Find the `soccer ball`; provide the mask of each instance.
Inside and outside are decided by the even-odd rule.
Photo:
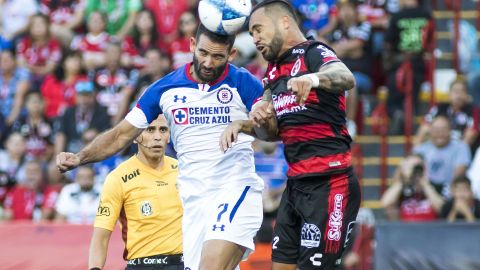
[[[252,7],[251,0],[201,0],[199,3],[198,12],[201,23],[209,30],[216,33],[224,35],[229,35],[234,34],[242,28],[246,21],[251,11]]]

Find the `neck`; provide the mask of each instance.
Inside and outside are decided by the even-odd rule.
[[[8,80],[13,77],[14,70],[3,70],[2,72],[2,76],[7,80]]]
[[[288,32],[287,37],[283,45],[283,46],[278,55],[279,56],[283,55],[285,52],[289,50],[293,47],[307,40],[301,32],[302,31],[293,31],[293,30]]]
[[[76,76],[76,74],[69,72],[67,72],[65,76],[65,82],[71,82],[75,80]]]
[[[40,122],[42,118],[41,115],[41,114],[34,113],[29,116],[31,122],[35,124],[36,123]]]
[[[143,152],[139,151],[137,155],[137,158],[145,165],[155,170],[158,170],[162,168],[164,163],[164,155],[161,156],[157,158],[147,158],[144,154]]]
[[[33,39],[32,37],[33,43],[40,45],[46,44],[47,42],[47,41],[46,37],[34,37]]]

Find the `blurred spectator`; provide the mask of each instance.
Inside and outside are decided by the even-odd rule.
[[[71,52],[66,54],[61,65],[58,66],[53,74],[46,77],[41,87],[41,92],[45,102],[45,116],[51,120],[63,114],[67,107],[75,105],[75,100],[76,94],[74,86],[78,82],[86,79],[86,75],[82,67],[82,57],[80,53],[76,52]]]
[[[26,102],[27,115],[20,117],[12,126],[12,131],[20,133],[26,139],[26,158],[47,161],[52,156],[53,152],[52,146],[53,144],[53,130],[51,122],[44,117],[44,102],[42,96],[37,92],[32,92],[27,95]]]
[[[372,83],[370,78],[372,58],[370,53],[371,25],[367,22],[362,22],[359,20],[355,5],[349,1],[338,3],[338,22],[336,26],[328,37],[327,36],[329,43],[336,53],[337,55],[354,74],[357,88],[361,94],[365,94],[371,91],[372,87]]]
[[[155,17],[156,25],[160,39],[160,48],[166,51],[169,51],[170,45],[178,36],[177,28],[181,15],[189,8],[187,0],[144,0],[144,6],[148,9],[152,11]],[[164,11],[168,10],[168,12]]]
[[[355,122],[358,102],[358,94],[368,94],[373,89],[372,81],[370,77],[373,60],[371,54],[371,25],[367,22],[360,22],[355,4],[349,1],[338,3],[338,15],[337,24],[327,38],[330,44],[338,56],[352,72],[355,78],[356,83],[354,88],[347,92],[347,125],[349,133],[354,138],[356,134],[356,126]],[[365,98],[363,102],[369,102]]]
[[[30,16],[38,12],[38,4],[36,0],[0,0],[0,22],[1,30],[0,35],[4,38],[9,41],[13,41],[21,35],[27,31],[28,24]]]
[[[64,47],[68,47],[74,35],[74,31],[82,25],[85,9],[85,0],[40,0],[40,6],[41,12],[49,16],[51,23],[51,32],[54,37],[61,41]]]
[[[458,220],[464,220],[468,222],[473,222],[477,219],[480,219],[480,201],[474,197],[472,192],[470,180],[465,176],[461,176],[454,179],[451,185],[451,192],[452,198],[448,199],[443,206],[441,210],[441,217],[446,219],[451,222]]]
[[[4,117],[6,125],[10,126],[19,116],[23,105],[25,97],[29,89],[30,85],[29,81],[30,77],[28,70],[17,66],[14,52],[10,50],[0,51],[0,112]]]
[[[105,107],[99,105],[95,100],[95,95],[93,83],[88,81],[84,81],[76,83],[75,87],[77,94],[76,101],[76,105],[67,109],[63,115],[59,118],[55,143],[55,153],[57,154],[63,151],[73,152],[77,152],[84,146],[84,142],[91,139],[91,137],[109,128],[110,126],[110,120]]]
[[[95,84],[97,92],[97,100],[99,104],[108,108],[108,112],[112,119],[112,124],[116,123],[122,119],[128,110],[130,102],[135,92],[137,86],[139,73],[136,69],[129,70],[122,68],[120,64],[122,52],[121,46],[117,43],[110,43],[106,49],[106,67],[89,73],[89,77]]]
[[[262,80],[264,77],[268,64],[268,63],[263,57],[261,53],[256,53],[255,58],[248,64],[247,64],[245,68],[257,78],[257,79]]]
[[[189,11],[185,11],[180,17],[178,29],[179,36],[176,40],[172,42],[170,47],[170,51],[172,58],[173,65],[173,69],[177,69],[183,65],[193,61],[193,54],[190,50],[190,46],[191,38],[195,36],[198,24],[195,17],[193,13]]]
[[[237,33],[233,47],[237,52],[234,57],[234,59],[230,61],[233,64],[240,67],[244,67],[251,63],[254,59],[258,53],[253,38],[248,31],[243,31],[245,32]]]
[[[17,46],[17,58],[19,66],[21,66],[28,69],[33,75],[32,90],[39,91],[41,83],[46,75],[52,73],[61,60],[62,54],[60,43],[55,39],[50,36],[50,22],[48,16],[41,14],[37,14],[33,16],[32,15],[28,29],[28,33],[25,38],[23,38]]]
[[[359,13],[360,21],[365,21],[369,23],[372,27],[372,53],[376,56],[381,54],[383,50],[383,45],[385,37],[385,32],[388,26],[389,22],[389,15],[386,9],[387,4],[388,0],[370,0],[361,2],[357,7],[358,13]]]
[[[331,32],[337,23],[337,17],[336,0],[292,0],[292,5],[296,8],[300,15],[302,29],[308,36],[312,36],[316,38],[322,37]]]
[[[0,203],[3,202],[7,193],[16,183],[21,174],[20,171],[25,161],[25,141],[21,134],[17,133],[11,133],[5,143],[5,150],[0,150],[0,172],[1,176],[0,191]]]
[[[362,270],[373,269],[374,241],[375,221],[375,217],[372,209],[366,208],[360,208],[357,217],[356,221],[348,224],[346,239],[346,243],[353,241],[350,249],[346,249],[342,257],[340,269],[335,268],[335,270],[345,269],[346,270]]]
[[[422,155],[424,157],[426,166],[429,176],[429,180],[435,185],[436,189],[444,195],[448,195],[448,187],[452,180],[457,177],[465,174],[468,167],[471,161],[471,155],[470,148],[464,142],[451,139],[451,129],[449,121],[445,116],[436,116],[432,122],[430,132],[430,140],[414,148],[414,153]]]
[[[45,181],[45,175],[40,162],[32,159],[25,164],[25,177],[24,184],[21,184],[14,187],[8,194],[4,204],[4,219],[11,220],[36,220],[34,221],[47,220],[53,218],[55,202],[59,191],[48,186]]]
[[[110,35],[105,30],[107,19],[106,15],[100,12],[96,11],[90,14],[87,21],[87,33],[84,35],[77,35],[72,41],[70,48],[81,53],[85,67],[89,70],[99,68],[104,66],[106,62],[105,57],[105,51],[108,44],[111,40]]]
[[[131,38],[136,49],[140,55],[144,56],[147,50],[153,48],[160,48],[160,40],[158,34],[157,28],[155,24],[155,19],[153,13],[147,9],[142,9],[139,13],[136,19]]]
[[[475,195],[475,197],[480,198],[480,146],[476,151],[472,162],[468,170],[466,175],[471,181],[472,190]]]
[[[99,11],[103,13],[108,15],[106,29],[109,34],[117,37],[122,40],[129,34],[134,25],[137,13],[142,7],[142,0],[105,0],[101,1],[95,0],[86,0],[86,14],[87,20],[91,13],[95,11]],[[164,12],[165,16],[170,12]]]
[[[75,183],[72,183],[65,186],[60,193],[55,207],[57,214],[55,220],[66,222],[72,224],[93,224],[97,212],[97,208],[99,203],[101,190],[99,186],[95,185],[95,170],[90,166],[82,166],[77,169],[75,179]]]
[[[263,210],[264,216],[262,224],[256,236],[259,242],[268,243],[272,241],[273,233],[273,227],[281,197],[285,187],[287,179],[286,174],[288,167],[284,159],[283,148],[277,142],[268,142],[257,140],[254,142],[255,160],[255,169],[257,173],[265,182],[265,189],[263,193]]]
[[[430,221],[435,220],[443,204],[443,198],[428,181],[429,176],[422,158],[416,155],[410,155],[404,159],[396,170],[393,177],[393,182],[387,190],[383,194],[381,200],[381,205],[385,208],[388,220],[415,221]]]
[[[430,57],[428,52],[432,43],[430,40],[433,34],[430,13],[420,7],[417,0],[400,0],[401,10],[397,13],[393,14],[385,37],[385,43],[383,59],[385,69],[387,73],[387,77],[389,93],[388,95],[387,106],[389,115],[392,119],[391,133],[396,134],[402,134],[405,117],[403,112],[404,108],[404,98],[406,89],[402,89],[407,85],[404,81],[408,79],[405,75],[411,71],[412,76],[412,92],[413,106],[417,108],[416,104],[421,85],[425,77],[425,58]]]
[[[418,129],[416,141],[417,144],[422,143],[428,136],[428,135],[432,121],[436,116],[441,115],[449,119],[450,124],[452,131],[452,139],[457,140],[461,140],[470,146],[474,144],[478,135],[480,119],[478,109],[470,102],[470,98],[468,94],[467,85],[465,81],[455,80],[450,86],[449,99],[449,103],[441,103],[431,108],[429,112],[425,117],[424,122]]]
[[[158,80],[167,74],[171,69],[171,63],[170,59],[167,54],[156,48],[153,48],[146,51],[145,56],[146,64],[142,71],[142,75],[139,80],[138,86],[137,97],[139,97],[138,95],[143,93],[143,92],[149,85]],[[134,99],[137,100],[137,98]]]

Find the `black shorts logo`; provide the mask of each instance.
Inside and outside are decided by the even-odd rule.
[[[314,224],[305,223],[302,228],[301,237],[301,246],[306,246],[304,247],[310,248],[319,247],[320,243],[321,233],[319,228]]]

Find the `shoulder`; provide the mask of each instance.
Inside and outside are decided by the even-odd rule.
[[[107,175],[107,179],[105,180],[112,181],[116,181],[121,182],[121,177],[128,173],[130,173],[137,168],[135,157],[136,156],[133,156],[128,159],[124,161],[121,163]]]
[[[167,165],[169,165],[169,168],[176,171],[178,170],[178,160],[174,158],[167,156],[164,157],[164,158]]]
[[[229,64],[229,68],[228,75],[227,75],[233,82],[238,84],[247,83],[251,83],[260,82],[257,78],[246,69],[242,67],[237,67],[233,64]]]

